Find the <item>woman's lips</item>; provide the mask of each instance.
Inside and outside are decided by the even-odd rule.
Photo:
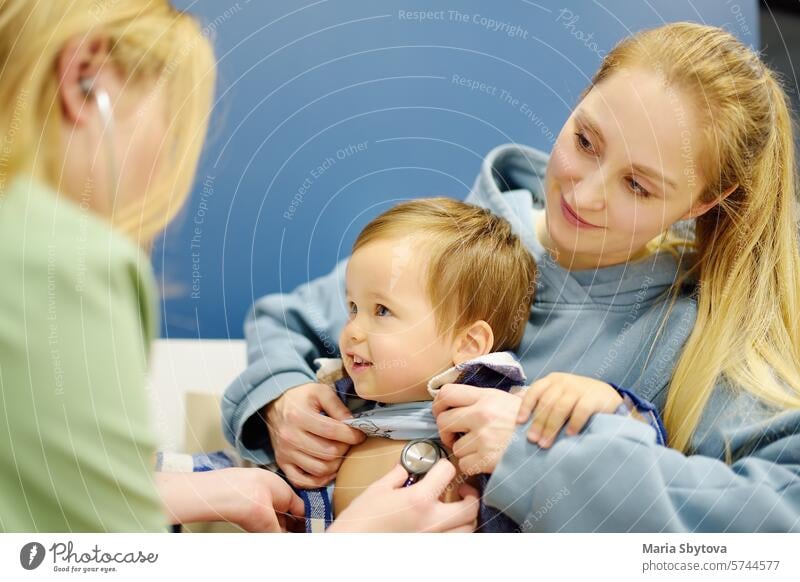
[[[562,213],[564,217],[569,223],[578,228],[588,229],[591,228],[602,228],[598,226],[583,220],[567,203],[563,196],[560,199]]]

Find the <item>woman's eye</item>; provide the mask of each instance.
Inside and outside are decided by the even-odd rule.
[[[581,132],[576,132],[575,134],[578,147],[582,150],[588,153],[593,154],[594,152],[590,140]]]
[[[633,178],[629,178],[627,179],[630,190],[636,195],[643,198],[648,198],[651,194]]]
[[[379,317],[384,317],[390,315],[391,313],[388,308],[387,309],[384,305],[378,304],[377,303],[375,310],[375,315]]]

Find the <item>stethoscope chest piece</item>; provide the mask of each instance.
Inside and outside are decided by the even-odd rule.
[[[402,466],[410,475],[404,486],[408,486],[421,479],[436,463],[443,455],[442,449],[436,442],[430,439],[415,439],[407,443],[402,450],[400,461]]]

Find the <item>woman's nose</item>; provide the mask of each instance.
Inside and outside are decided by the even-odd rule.
[[[594,211],[600,211],[605,208],[606,198],[606,190],[607,186],[601,171],[597,170],[596,172],[586,175],[578,182],[574,184],[573,190],[573,194],[575,210]]]

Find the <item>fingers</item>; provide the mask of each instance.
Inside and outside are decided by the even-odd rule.
[[[468,431],[471,427],[469,420],[470,410],[465,408],[459,408],[442,412],[436,419],[437,425],[441,431],[451,432],[455,433]]]
[[[487,472],[486,467],[486,460],[476,453],[470,453],[459,459],[459,470],[467,476],[471,476]]]
[[[322,411],[332,418],[341,421],[352,417],[351,411],[347,408],[333,389],[326,385],[320,385],[321,389],[317,391],[317,398]]]
[[[289,390],[266,408],[267,427],[276,456],[276,462],[295,487],[321,487],[333,479],[349,446],[362,442],[365,437],[363,433],[344,424],[338,419],[350,417],[349,412],[329,386],[318,384],[306,384]]]
[[[357,443],[364,439],[363,433],[346,426],[339,421],[321,414],[312,408],[309,412],[295,413],[288,417],[285,425],[272,433],[274,448],[276,452],[276,461],[293,485],[299,487],[321,487],[333,479],[351,443]],[[330,393],[329,387],[323,386]]]
[[[463,435],[454,442],[451,448],[454,455],[459,458],[462,458],[467,455],[478,452],[480,441],[472,431]]]
[[[426,475],[424,479],[411,486],[414,488],[430,495],[432,499],[438,499],[455,476],[456,470],[453,464],[444,459],[440,459]]]
[[[264,520],[258,530],[263,533],[279,533],[282,531],[281,524],[274,510],[267,510],[262,517]]]
[[[305,506],[303,501],[280,476],[270,472],[273,483],[271,487],[273,502],[273,506],[276,512],[286,514],[290,514],[297,517],[303,517],[305,514]],[[280,530],[285,530],[285,523],[279,523]],[[279,521],[285,522],[285,520],[278,516]]]
[[[335,474],[318,477],[312,476],[304,471],[296,465],[289,463],[279,465],[285,474],[290,483],[296,487],[306,489],[322,487],[335,478]]]
[[[551,386],[544,394],[540,396],[535,410],[533,414],[533,421],[528,431],[528,437],[531,442],[538,443],[542,436],[549,416],[552,409],[557,403],[561,397],[562,391],[561,387],[557,386]]]
[[[583,428],[589,420],[594,412],[594,409],[590,406],[584,405],[583,403],[579,402],[575,407],[566,428],[567,434],[572,435],[578,434]]]
[[[304,451],[296,449],[293,445],[285,446],[279,444],[276,448],[276,462],[283,471],[290,482],[297,487],[308,488],[321,487],[334,479],[343,459],[343,455],[329,461],[319,459]]]
[[[287,445],[292,449],[298,450],[322,461],[341,461],[349,449],[349,444],[333,440],[326,439],[309,432],[304,432],[298,429],[293,431],[285,438],[282,444]]]
[[[296,495],[290,486],[278,475],[268,471],[264,471],[268,486],[270,489],[274,508],[277,512],[286,513],[290,513],[297,516],[304,515],[305,511],[304,504],[298,495]]]
[[[323,461],[301,451],[294,451],[291,455],[292,463],[304,472],[314,477],[324,477],[328,475],[335,475],[342,461],[341,459],[330,461]]]
[[[570,393],[564,393],[562,397],[549,408],[549,413],[544,423],[541,436],[538,442],[539,446],[543,448],[548,448],[554,441],[556,437],[569,418],[577,402],[577,396]]]
[[[548,377],[533,383],[523,395],[523,400],[518,413],[517,422],[519,424],[526,422],[535,408],[540,398],[550,386],[550,381]]]
[[[288,507],[288,513],[289,513],[297,517],[303,517],[305,514],[305,506],[303,501],[300,497],[295,494],[293,494]]]
[[[440,427],[439,432],[440,439],[445,447],[452,450],[455,442],[459,437],[461,433],[452,432],[448,430],[444,430]]]
[[[291,531],[295,531],[299,532],[304,531],[304,519],[306,512],[305,505],[301,498],[294,493],[284,481],[284,483],[289,490],[289,495],[285,498],[281,498],[277,495],[274,495],[274,507],[281,532]]]
[[[477,402],[481,389],[472,386],[457,384],[444,384],[434,400],[432,408],[432,412],[435,417],[449,408],[468,406]]]
[[[469,496],[480,497],[480,493],[476,488],[471,485],[467,483],[462,483],[459,487],[458,492],[461,497],[464,498]]]
[[[400,488],[405,483],[409,476],[408,472],[399,464],[397,464],[385,475],[373,483],[372,487],[384,487],[392,489]]]
[[[436,518],[433,520],[432,527],[425,531],[474,531],[477,524],[477,517],[479,506],[478,497],[475,495],[468,495],[458,502],[446,503],[439,503],[436,509]]]
[[[319,414],[304,416],[301,428],[311,433],[328,440],[341,442],[351,445],[355,445],[360,443],[365,439],[365,435],[360,431],[344,424],[339,420]]]
[[[452,448],[456,439],[456,434],[467,432],[471,428],[468,419],[470,411],[467,409],[460,408],[442,412],[436,419],[437,426],[439,429],[441,440],[446,447]]]

